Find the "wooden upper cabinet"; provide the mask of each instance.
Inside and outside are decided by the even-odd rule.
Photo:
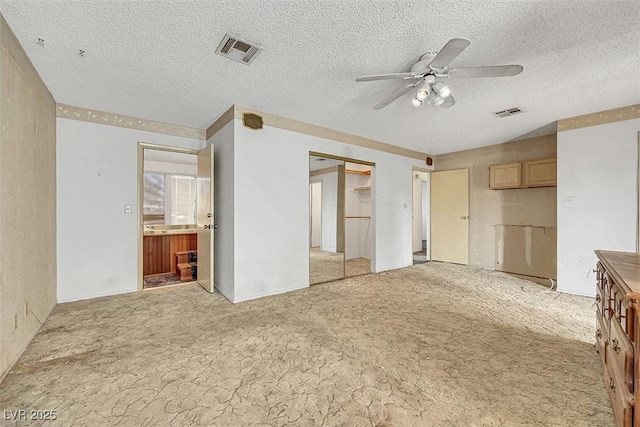
[[[497,189],[522,188],[522,163],[518,162],[517,163],[513,163],[497,165],[490,165],[490,189]]]
[[[524,187],[542,187],[557,186],[557,175],[556,158],[551,159],[546,159],[524,162]]]

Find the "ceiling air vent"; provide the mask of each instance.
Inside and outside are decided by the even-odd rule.
[[[492,113],[495,117],[502,118],[507,117],[518,114],[523,112],[520,108],[516,107]]]
[[[216,53],[238,62],[248,65],[256,58],[263,49],[262,48],[245,41],[233,35],[227,33],[217,48]]]

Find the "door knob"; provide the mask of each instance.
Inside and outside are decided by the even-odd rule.
[[[211,227],[211,225],[207,224],[205,224],[204,227],[204,229],[210,229]]]
[[[213,227],[214,229],[218,229],[220,227],[216,224],[214,224]]]
[[[468,219],[468,216],[462,216],[459,218],[464,219]]]

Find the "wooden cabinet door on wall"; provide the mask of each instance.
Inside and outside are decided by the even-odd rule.
[[[517,188],[522,186],[522,164],[518,162],[509,164],[493,165],[490,166],[490,189],[500,189]]]
[[[528,161],[524,162],[524,186],[529,187],[539,187],[556,186],[557,177],[556,159],[544,159],[542,160]]]

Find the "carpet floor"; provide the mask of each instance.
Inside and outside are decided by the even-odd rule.
[[[421,426],[590,426],[614,426],[598,355],[593,348],[595,317],[592,299],[552,292],[537,296],[521,290],[532,284],[501,273],[433,262],[385,273],[365,275],[234,305],[218,294],[208,295],[196,284],[58,305],[30,346],[0,385],[0,410],[30,409],[57,410],[57,420],[30,424],[52,426]]]
[[[143,277],[143,288],[146,289],[178,284],[183,283],[175,273],[161,273],[163,274],[148,275]]]
[[[371,272],[371,260],[367,258],[356,258],[344,261],[344,253],[335,253],[333,252],[312,250],[310,253],[310,284],[322,283],[369,273]]]

